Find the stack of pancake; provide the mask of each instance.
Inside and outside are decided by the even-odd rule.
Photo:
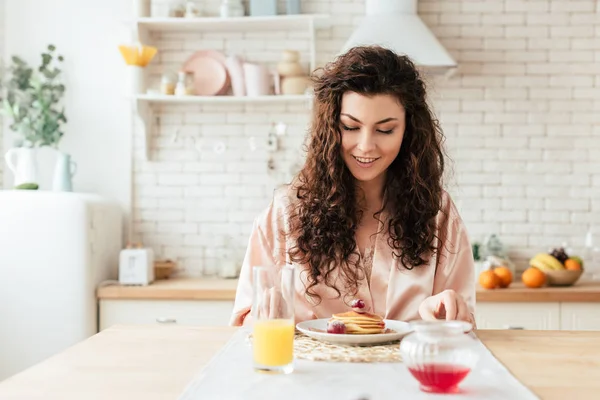
[[[348,311],[348,312],[337,314],[333,314],[329,322],[336,321],[342,321],[346,327],[346,334],[377,334],[382,333],[385,329],[385,323],[379,315],[368,313],[358,313],[354,311]]]

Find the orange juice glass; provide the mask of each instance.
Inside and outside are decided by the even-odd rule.
[[[255,370],[263,372],[278,373],[289,373],[293,371],[293,348],[295,328],[294,319],[294,271],[292,266],[279,267],[253,267],[253,288],[254,294],[252,311],[253,321],[253,338],[252,342],[254,363]]]

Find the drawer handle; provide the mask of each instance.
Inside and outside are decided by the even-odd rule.
[[[505,326],[505,329],[514,330],[524,330],[525,328],[521,326],[516,326],[509,325]]]
[[[176,319],[172,318],[156,318],[156,322],[163,324],[166,324],[177,323]]]

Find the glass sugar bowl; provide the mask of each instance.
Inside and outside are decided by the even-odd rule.
[[[458,386],[474,367],[479,359],[476,349],[477,339],[468,333],[473,328],[470,323],[459,321],[440,321],[416,321],[411,323],[412,333],[403,338],[400,345],[400,352],[404,363],[410,372],[419,382],[421,391],[432,393],[455,393],[459,391]]]

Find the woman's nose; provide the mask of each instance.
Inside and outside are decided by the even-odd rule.
[[[375,149],[375,145],[373,135],[369,132],[363,131],[360,135],[358,144],[357,146],[360,151],[366,153]]]

